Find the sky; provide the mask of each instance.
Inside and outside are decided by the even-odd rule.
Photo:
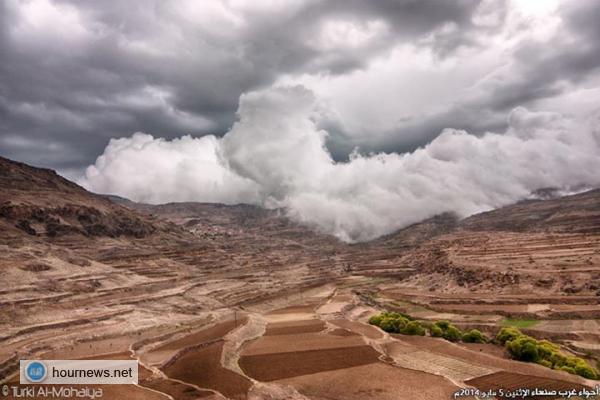
[[[95,192],[116,194],[144,202],[193,201],[255,204],[286,209],[290,217],[348,241],[368,240],[441,212],[451,211],[464,216],[515,202],[542,187],[556,187],[568,191],[600,185],[600,26],[600,1],[509,0],[381,0],[129,1],[5,0],[0,7],[0,155],[53,170]]]

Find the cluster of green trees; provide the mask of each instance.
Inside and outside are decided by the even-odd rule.
[[[434,323],[417,321],[408,314],[396,312],[383,312],[374,316],[369,319],[369,324],[377,326],[386,332],[413,335],[425,336],[427,332],[433,337],[440,337],[453,342],[462,341],[468,343],[486,343],[489,339],[478,330],[474,329],[464,333],[448,321],[438,321]]]
[[[562,354],[558,345],[546,340],[538,340],[522,333],[519,329],[512,327],[507,327],[500,330],[496,337],[496,342],[505,346],[510,355],[515,359],[528,362],[532,362],[557,370],[561,370],[590,379],[600,379],[600,373],[586,362],[583,358]]]
[[[424,336],[426,332],[421,323],[413,319],[410,315],[396,312],[383,312],[371,317],[368,322],[372,325],[376,325],[386,332],[395,333],[399,333],[409,335],[413,335]]]
[[[533,362],[557,370],[561,370],[590,379],[600,379],[600,360],[597,370],[589,365],[584,359],[562,353],[558,345],[546,340],[539,340],[524,334],[518,329],[514,327],[505,327],[496,335],[495,342],[505,347],[513,359],[529,362]],[[488,338],[478,330],[473,329],[464,333],[448,321],[427,322],[417,321],[408,314],[397,312],[383,312],[373,316],[368,320],[369,324],[377,326],[389,333],[424,336],[428,333],[432,337],[440,337],[453,342],[462,341],[466,343],[488,343]]]
[[[470,343],[486,343],[490,340],[483,333],[476,329],[473,329],[463,334],[462,339],[463,342]]]

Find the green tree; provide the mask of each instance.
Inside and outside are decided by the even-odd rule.
[[[488,342],[488,339],[483,333],[476,329],[473,329],[463,334],[462,339],[463,342],[468,343],[484,343]]]
[[[537,361],[537,363],[548,368],[552,368],[553,367],[552,362],[546,359],[541,359]]]
[[[452,325],[449,325],[447,329],[444,332],[442,337],[447,340],[450,341],[454,342],[459,341],[462,337],[462,333],[459,329]]]
[[[576,374],[575,370],[572,368],[567,366],[563,366],[557,369],[567,372],[571,374]]]
[[[503,345],[507,342],[512,341],[519,337],[523,335],[519,329],[512,327],[505,327],[500,330],[496,337],[496,341],[500,344]]]
[[[442,321],[438,321],[434,324],[436,325],[443,330],[447,330],[450,325],[450,322],[445,320],[440,320]]]
[[[598,379],[598,377],[597,373],[592,367],[588,365],[584,362],[584,364],[580,364],[576,365],[574,369],[576,374],[585,378],[590,379]]]
[[[404,328],[400,330],[400,333],[407,335],[413,335],[424,336],[425,334],[425,330],[418,321],[409,321]]]
[[[444,332],[443,331],[438,325],[434,324],[432,324],[429,328],[429,330],[430,336],[435,337],[442,337]]]
[[[392,333],[396,333],[399,331],[398,327],[398,323],[396,319],[389,317],[384,317],[381,321],[379,325],[380,328],[387,332]]]
[[[382,314],[378,314],[369,318],[368,323],[372,325],[379,326],[380,326],[383,316]]]
[[[531,362],[535,362],[539,360],[538,344],[536,340],[526,335],[521,335],[523,336],[518,337],[513,340],[506,342],[506,346],[509,352],[513,357],[515,359],[523,361]]]

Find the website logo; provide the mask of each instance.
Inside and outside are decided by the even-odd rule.
[[[20,378],[19,380],[21,384],[65,385],[84,384],[138,384],[138,360],[126,359],[124,360],[20,360]]]
[[[27,364],[25,371],[25,375],[28,381],[33,383],[37,383],[42,382],[46,378],[47,374],[47,370],[46,366],[43,362],[39,361],[32,361]]]

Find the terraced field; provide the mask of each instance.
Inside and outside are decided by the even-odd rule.
[[[555,382],[590,386],[595,383],[536,365],[513,362],[496,345],[457,345],[436,338],[390,335],[365,323],[370,316],[382,309],[404,311],[423,321],[450,320],[462,329],[477,328],[491,336],[511,321],[533,321],[522,328],[529,335],[553,340],[591,363],[600,358],[600,190],[544,202],[525,202],[458,221],[454,215],[440,215],[368,243],[346,244],[288,220],[284,210],[267,210],[252,206],[187,203],[152,206],[94,195],[52,173],[0,158],[0,266],[3,286],[0,290],[0,382],[14,382],[19,359],[50,358],[134,357],[140,361],[140,383],[136,386],[106,389],[109,398],[154,399],[376,399],[450,399],[456,389],[514,378],[513,374]]]
[[[442,394],[449,395],[456,387],[442,378],[397,367],[388,363],[373,339],[383,339],[382,333],[374,328],[363,323],[342,318],[330,319],[340,315],[341,310],[353,308],[352,296],[338,293],[332,297],[304,299],[304,304],[275,310],[264,315],[267,322],[264,335],[246,344],[243,349],[239,362],[241,368],[249,376],[260,381],[293,386],[302,396],[325,396],[331,399],[375,399],[398,398],[399,394],[395,385],[389,385],[390,381],[422,380],[431,382],[434,387],[423,392],[424,399],[433,399]],[[310,332],[305,332],[307,327],[311,327]]]

